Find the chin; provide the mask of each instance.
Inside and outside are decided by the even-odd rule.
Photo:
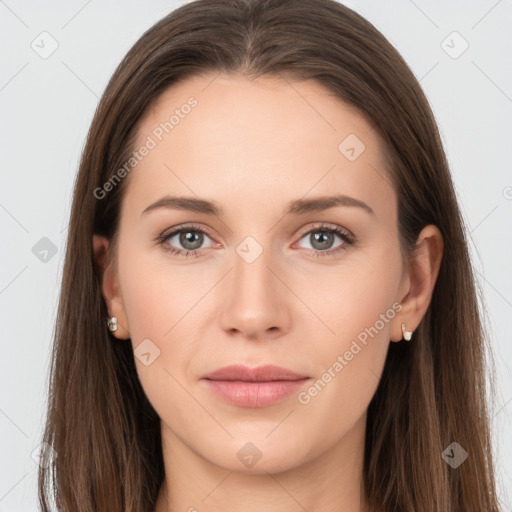
[[[211,453],[204,453],[203,457],[215,465],[230,471],[247,474],[262,475],[269,473],[273,474],[290,470],[301,464],[307,455],[301,453],[304,448],[304,444],[288,438],[290,442],[285,443],[282,438],[277,437],[273,440],[267,437],[268,430],[258,435],[236,437],[230,440],[228,444],[218,443],[213,454],[211,451],[211,444],[208,451]],[[296,449],[299,444],[301,450]]]

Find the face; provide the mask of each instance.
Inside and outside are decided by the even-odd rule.
[[[162,421],[164,437],[216,466],[239,471],[274,472],[302,465],[345,442],[364,426],[367,407],[377,387],[391,338],[401,340],[398,310],[407,284],[403,272],[397,230],[397,197],[386,175],[383,143],[364,118],[314,81],[292,82],[265,77],[252,81],[240,76],[208,76],[191,78],[167,90],[147,112],[138,127],[137,149],[141,157],[126,178],[117,251],[116,291],[110,305],[135,350],[137,371],[144,390]],[[244,365],[246,372],[212,376],[212,372],[230,365]],[[272,364],[282,370],[250,373],[250,369]]]

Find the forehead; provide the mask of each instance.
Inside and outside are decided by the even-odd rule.
[[[373,204],[376,210],[394,207],[382,203],[384,197],[394,196],[394,192],[387,177],[384,145],[377,133],[363,116],[313,79],[299,82],[284,78],[262,77],[254,81],[242,76],[211,75],[192,77],[171,86],[154,101],[138,124],[135,150],[145,145],[151,148],[130,175],[129,195],[136,202],[145,203],[167,193],[212,197],[223,204],[243,197],[246,205],[253,203],[263,205],[287,202],[305,195],[324,195],[336,192],[354,196]]]

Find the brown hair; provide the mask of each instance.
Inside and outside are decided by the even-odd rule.
[[[53,501],[64,512],[153,512],[164,474],[159,419],[146,397],[137,377],[131,343],[114,343],[106,327],[107,312],[92,249],[93,232],[114,239],[118,226],[124,179],[101,200],[93,194],[130,158],[138,121],[157,96],[178,81],[207,72],[241,73],[250,78],[266,75],[294,80],[314,79],[364,115],[385,142],[392,180],[398,199],[398,219],[401,250],[409,259],[420,231],[427,224],[437,225],[444,239],[444,255],[431,303],[410,344],[391,343],[380,384],[369,406],[364,461],[364,484],[371,508],[384,511],[459,512],[497,512],[485,377],[486,345],[463,223],[434,116],[416,78],[396,50],[374,26],[350,9],[332,0],[197,0],[178,8],[145,32],[121,62],[110,81],[97,108],[84,149],[75,186],[50,374],[48,411],[44,439],[57,453],[57,459],[46,449],[39,477],[39,496],[43,512],[48,512]],[[470,454],[466,461],[454,470],[440,456],[454,440]]]

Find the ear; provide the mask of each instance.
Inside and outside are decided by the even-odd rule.
[[[415,249],[411,257],[410,266],[407,270],[402,280],[398,301],[402,304],[402,308],[398,315],[394,318],[391,327],[391,341],[399,341],[403,339],[403,335],[401,326],[404,322],[407,332],[416,330],[427,310],[431,300],[441,263],[444,245],[442,236],[436,225],[428,225],[419,234]]]
[[[93,251],[97,267],[100,273],[102,294],[106,303],[109,316],[109,318],[113,316],[117,318],[117,331],[110,333],[118,339],[129,339],[130,337],[128,324],[125,310],[121,295],[115,262],[111,261],[109,252],[110,242],[107,238],[99,235],[93,234]],[[107,324],[107,318],[105,318],[105,328],[108,329]]]

